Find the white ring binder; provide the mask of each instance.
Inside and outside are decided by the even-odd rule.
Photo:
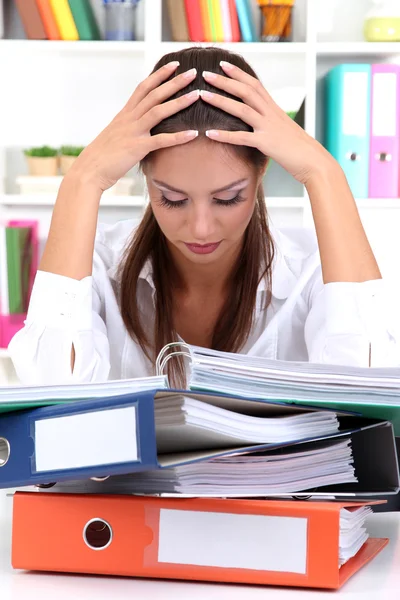
[[[190,346],[184,342],[172,342],[165,345],[160,352],[157,357],[155,365],[156,373],[157,376],[162,376],[164,371],[165,365],[172,356],[176,356],[181,355],[185,356],[192,360],[192,355]],[[186,348],[188,352],[178,351],[174,351],[169,354],[164,358],[165,353],[175,346],[180,346]]]

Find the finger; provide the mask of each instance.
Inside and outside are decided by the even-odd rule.
[[[140,103],[152,90],[156,88],[164,81],[169,78],[179,65],[179,61],[172,61],[159,69],[142,81],[137,87],[129,99],[126,105],[126,109],[132,109]]]
[[[220,142],[225,143],[236,145],[241,145],[258,148],[257,137],[253,132],[239,131],[215,130],[206,130],[206,136],[213,140]]]
[[[164,148],[170,147],[186,143],[195,139],[198,135],[198,130],[189,130],[170,134],[159,134],[152,136],[150,136],[148,145],[149,147],[149,152]]]
[[[224,72],[231,78],[235,80],[248,85],[255,90],[265,99],[273,100],[270,96],[265,88],[259,80],[253,76],[245,72],[241,69],[235,65],[226,61],[220,61],[220,65]]]
[[[254,88],[246,83],[243,83],[217,74],[212,72],[203,71],[202,75],[207,82],[214,86],[227,92],[232,95],[240,98],[249,106],[261,114],[265,114],[265,102],[258,92],[255,93]]]
[[[196,102],[199,98],[200,90],[195,90],[187,94],[176,99],[158,105],[150,109],[138,122],[140,128],[143,132],[147,132],[163,120]]]
[[[173,78],[169,81],[152,90],[135,108],[135,118],[139,119],[142,116],[153,107],[160,104],[193,81],[197,74],[196,69],[190,69],[190,70]]]
[[[201,98],[208,103],[232,115],[237,117],[256,129],[260,121],[261,115],[256,111],[245,103],[234,100],[215,93],[209,92],[201,89],[200,94]]]

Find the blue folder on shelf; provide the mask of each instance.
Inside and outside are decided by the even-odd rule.
[[[371,64],[340,64],[330,70],[326,75],[325,84],[324,144],[327,149],[340,164],[345,174],[352,192],[355,198],[368,198],[369,165],[370,137],[370,120],[371,102],[370,98],[371,80]]]
[[[388,422],[366,419],[345,411],[334,411],[340,419],[341,429],[335,434],[276,444],[238,444],[228,447],[184,452],[158,453],[155,419],[155,401],[159,402],[179,394],[227,409],[234,407],[238,413],[257,414],[265,417],[298,415],[321,410],[316,408],[203,392],[176,390],[154,389],[108,398],[100,398],[14,412],[0,415],[0,489],[103,477],[176,466],[232,454],[267,451],[277,448],[297,446],[306,443],[333,440],[347,436],[351,438],[356,468],[364,475],[356,491],[373,492],[369,487],[374,485],[376,493],[394,493],[398,482],[398,469],[392,425]],[[379,478],[372,481],[371,477],[378,472]]]

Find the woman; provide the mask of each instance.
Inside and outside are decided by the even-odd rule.
[[[193,48],[162,57],[151,75],[139,85],[124,108],[84,151],[63,180],[53,213],[48,239],[39,267],[24,328],[12,339],[9,348],[19,378],[25,383],[36,384],[95,381],[152,375],[157,352],[167,343],[179,339],[194,345],[283,359],[365,366],[400,365],[399,345],[389,320],[381,275],[360,220],[355,203],[341,168],[324,148],[295,123],[274,103],[244,58],[217,48]],[[261,182],[270,156],[306,187],[311,202],[317,237],[299,231],[297,239],[269,229]],[[150,203],[137,230],[132,220],[97,228],[98,209],[102,193],[139,162],[146,178]],[[182,373],[176,365],[170,382],[183,385]]]

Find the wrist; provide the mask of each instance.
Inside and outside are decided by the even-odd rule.
[[[72,193],[78,193],[85,192],[89,195],[100,199],[103,191],[95,175],[87,171],[71,168],[62,180],[60,189],[67,189]]]
[[[321,180],[325,181],[331,178],[336,178],[343,172],[339,164],[327,150],[321,145],[318,142],[318,147],[314,148],[314,153],[312,159],[308,161],[309,165],[304,183],[306,189],[317,181]]]

